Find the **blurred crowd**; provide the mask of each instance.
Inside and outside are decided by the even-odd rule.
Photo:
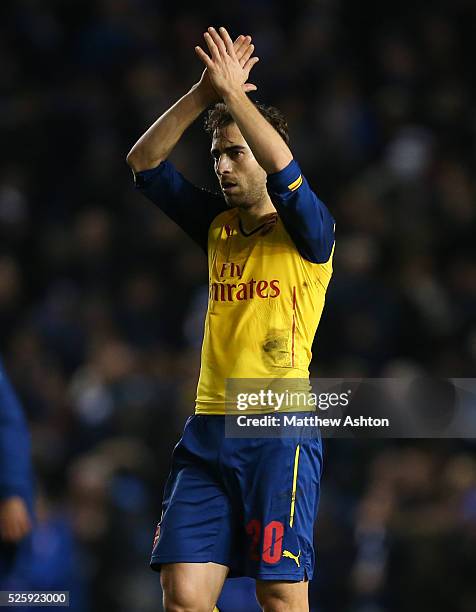
[[[470,0],[377,3],[328,0],[208,2],[206,6],[148,0],[18,0],[2,3],[0,26],[0,159],[0,345],[5,364],[24,406],[31,427],[38,492],[38,528],[34,537],[37,565],[29,570],[33,585],[54,588],[69,584],[79,611],[149,612],[160,609],[159,579],[147,566],[171,451],[194,404],[207,285],[206,261],[194,244],[158,210],[135,193],[125,156],[140,134],[200,77],[201,66],[193,51],[207,25],[227,25],[233,33],[252,34],[260,60],[250,79],[259,87],[253,98],[280,108],[288,118],[293,151],[310,182],[337,220],[335,269],[315,343],[312,374],[325,377],[474,376],[476,364],[476,109],[474,69],[476,5]],[[471,584],[476,563],[476,446],[470,441],[339,441],[328,441],[320,516],[317,526],[318,574],[312,585],[312,609],[319,612],[473,612],[476,608],[476,588]],[[194,183],[215,188],[208,139],[199,122],[191,128],[173,154],[173,162]]]

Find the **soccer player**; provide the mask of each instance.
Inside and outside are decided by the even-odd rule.
[[[29,557],[31,542],[33,491],[30,457],[30,440],[20,403],[8,379],[0,360],[0,587],[14,586],[19,566]]]
[[[155,537],[151,565],[161,572],[165,611],[211,612],[227,576],[255,577],[257,598],[265,612],[308,611],[308,580],[312,578],[314,562],[313,527],[317,511],[322,461],[320,437],[240,438],[225,436],[225,387],[227,379],[308,379],[311,348],[332,271],[334,219],[312,190],[289,149],[286,121],[276,109],[254,104],[246,93],[257,88],[246,80],[256,60],[249,37],[239,37],[233,44],[226,30],[210,28],[204,35],[208,53],[196,46],[196,53],[206,66],[200,81],[149,128],[127,155],[138,188],[194,239],[208,255],[210,287],[195,412],[188,420],[182,437],[173,452],[172,467],[164,495],[162,515]],[[222,100],[209,111],[207,127],[212,136],[211,153],[222,195],[218,196],[193,186],[166,160],[188,126],[217,99]]]

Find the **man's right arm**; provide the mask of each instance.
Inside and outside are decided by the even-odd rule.
[[[208,91],[197,84],[160,117],[154,123],[141,137],[132,148],[127,157],[127,162],[135,174],[142,171],[154,168],[167,158],[185,131],[214,100]]]
[[[167,159],[169,155],[185,131],[198,116],[209,106],[219,100],[209,78],[208,72],[205,68],[199,82],[158,119],[141,137],[133,147],[127,156],[127,162],[132,169],[134,174],[136,187],[185,231],[206,253],[208,229],[211,222],[226,206],[223,198],[193,185],[182,176]],[[256,89],[255,85],[247,82],[250,70],[259,58],[251,58],[254,49],[249,36],[239,36],[234,43],[236,54],[242,67],[243,91],[248,92]]]
[[[209,104],[210,97],[207,97],[207,92],[197,84],[157,120],[139,140],[128,155],[127,160],[134,173],[135,186],[143,195],[157,206],[207,253],[208,231],[211,222],[226,207],[223,198],[197,187],[184,178],[167,158],[187,127],[194,121]]]

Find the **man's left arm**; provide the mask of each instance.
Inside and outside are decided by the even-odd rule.
[[[314,263],[324,263],[328,261],[331,255],[334,243],[334,237],[335,221],[327,208],[310,187],[308,181],[303,175],[297,162],[293,159],[283,170],[268,175],[268,191],[286,229],[302,257]]]
[[[333,247],[335,222],[328,210],[311,189],[286,143],[270,123],[266,120],[241,88],[239,66],[231,39],[224,28],[220,28],[219,33],[211,27],[204,35],[211,58],[198,46],[195,51],[207,66],[212,84],[222,97],[242,134],[260,165],[268,175],[268,190],[286,229],[303,257],[315,263],[323,263],[329,260]]]

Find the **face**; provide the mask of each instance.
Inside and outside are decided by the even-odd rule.
[[[221,187],[222,192],[228,205],[232,207],[250,208],[266,196],[266,172],[258,163],[236,124],[233,123],[225,127],[215,131],[212,142],[211,154],[214,161],[214,169]]]

